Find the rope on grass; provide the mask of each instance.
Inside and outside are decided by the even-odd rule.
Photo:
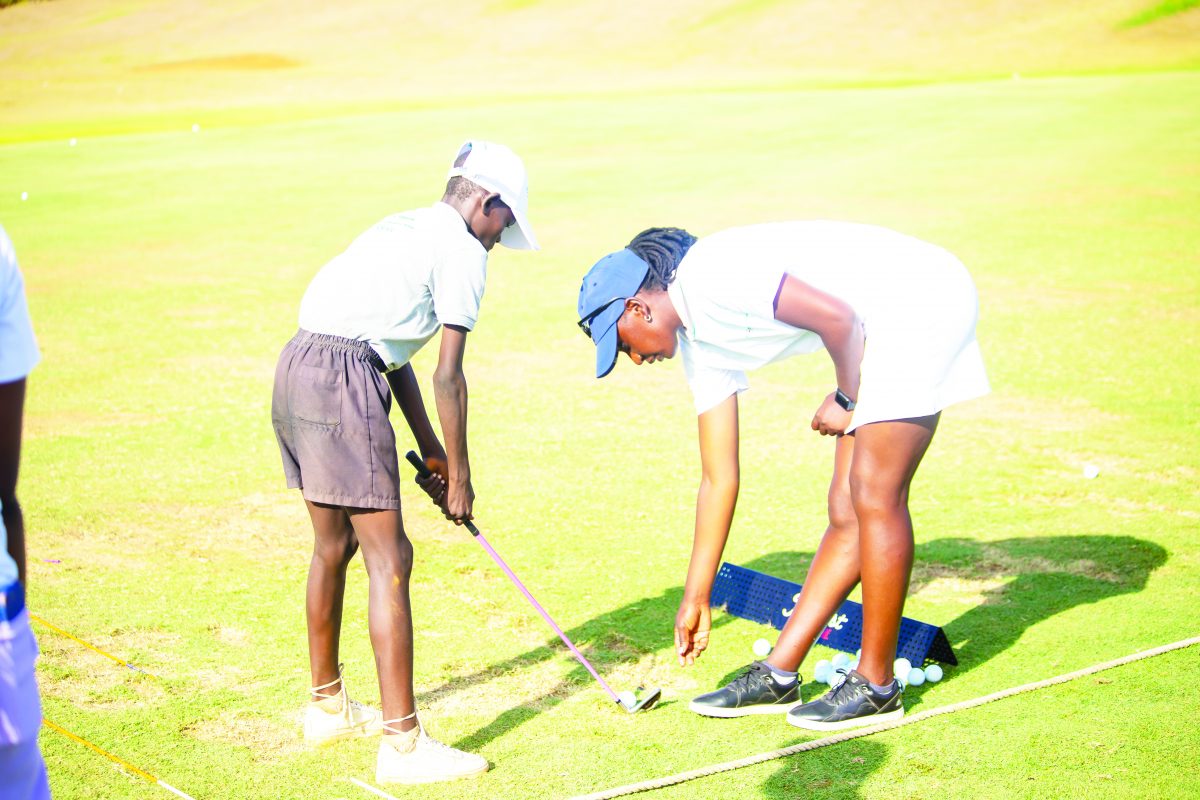
[[[603,800],[658,789],[723,772],[737,769],[901,727],[934,717],[976,707],[1015,695],[1045,688],[1172,651],[1200,644],[1200,637],[1194,637],[1099,664],[1066,674],[1036,682],[1030,683],[904,717],[896,721],[836,734],[784,748],[639,783],[626,785],[590,794],[575,797],[570,800]]]
[[[147,671],[113,655],[73,635],[60,627],[56,626],[36,615],[29,613],[31,619],[72,640],[129,669],[154,678],[159,677]]]
[[[160,786],[166,790],[186,800],[195,800],[192,797],[151,774],[110,753],[47,719],[43,718],[43,724],[109,759],[138,777]]]

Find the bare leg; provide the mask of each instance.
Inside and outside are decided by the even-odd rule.
[[[335,695],[340,689],[338,670],[340,633],[347,566],[359,546],[345,508],[305,501],[314,527],[314,550],[308,577],[306,600],[306,609],[312,686],[330,685],[321,692],[327,695]],[[315,701],[321,699],[315,695],[311,699]]]
[[[807,655],[816,638],[860,579],[859,538],[858,522],[851,502],[849,476],[855,445],[855,435],[839,437],[836,445],[833,475],[828,496],[829,525],[814,557],[795,608],[788,620],[767,662],[781,669],[795,671]]]
[[[390,721],[409,716],[415,712],[413,680],[413,629],[409,596],[409,587],[413,558],[412,546],[404,531],[400,512],[396,510],[351,510],[350,519],[355,534],[362,547],[369,578],[369,626],[381,693],[383,720]],[[404,731],[412,730],[417,724],[414,717],[389,726]]]
[[[850,489],[854,510],[858,520],[862,571],[864,621],[859,673],[875,684],[882,685],[892,681],[899,626],[911,573],[914,546],[912,525],[907,503],[911,480],[936,430],[939,414],[926,417],[868,424],[856,430],[856,443],[850,471]]]

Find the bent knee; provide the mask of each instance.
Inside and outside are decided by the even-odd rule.
[[[901,515],[907,515],[907,493],[905,487],[883,486],[868,476],[857,475],[852,473],[850,477],[850,503],[856,519],[861,520],[870,517]]]
[[[358,543],[354,536],[349,536],[319,540],[314,547],[314,555],[327,564],[346,566],[358,550]]]
[[[390,579],[397,578],[407,581],[412,572],[414,559],[412,545],[408,537],[401,537],[394,547],[390,547],[384,552],[369,552],[366,557],[368,574],[371,579]]]
[[[852,535],[856,534],[858,522],[853,503],[848,493],[839,492],[835,493],[831,492],[828,499],[828,519],[831,531],[841,534]]]

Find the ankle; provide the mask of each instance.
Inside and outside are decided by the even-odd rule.
[[[318,702],[339,697],[342,693],[343,685],[341,679],[337,678],[332,682],[327,684],[321,685],[321,688],[310,688],[310,700],[313,702]]]
[[[400,753],[408,753],[414,750],[420,733],[419,727],[415,726],[413,728],[399,732],[395,732],[391,727],[385,728],[381,737],[381,742],[391,747]]]

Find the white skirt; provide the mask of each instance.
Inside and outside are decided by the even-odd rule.
[[[860,391],[848,431],[869,423],[929,416],[951,405],[987,394],[990,388],[975,332],[979,309],[975,287],[965,267],[950,252],[938,250],[945,257],[914,259],[907,264],[905,297],[891,297],[886,305],[882,304],[865,315],[866,344],[862,362]]]

